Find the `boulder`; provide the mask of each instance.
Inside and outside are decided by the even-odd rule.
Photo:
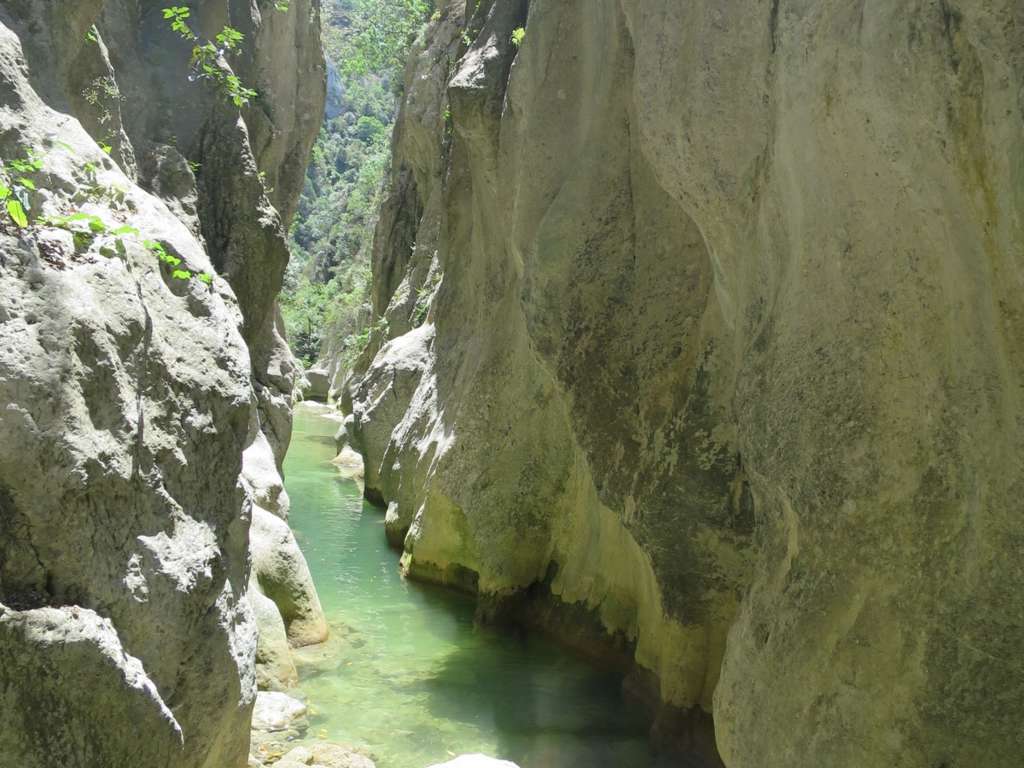
[[[324,367],[317,366],[305,371],[304,375],[303,390],[303,397],[309,400],[328,401],[330,396],[331,378],[329,371]]]
[[[250,529],[250,547],[253,573],[263,594],[275,603],[285,623],[290,644],[295,647],[324,642],[328,633],[327,623],[305,559],[287,523],[263,508],[255,505],[252,510],[252,523]]]
[[[283,519],[287,520],[290,504],[272,447],[266,435],[256,424],[257,428],[252,430],[252,441],[242,454],[242,478],[243,486],[254,503]]]
[[[364,480],[364,465],[362,456],[349,446],[345,445],[332,462],[337,468],[341,477],[352,480],[361,485]]]
[[[256,677],[257,685],[260,690],[284,690],[297,684],[298,677],[289,642],[285,625],[276,604],[261,592],[257,578],[251,578],[248,596],[252,606],[258,632],[258,638],[256,650]]]
[[[281,692],[262,691],[257,694],[252,717],[252,730],[271,733],[297,729],[307,714],[307,708],[304,703]]]

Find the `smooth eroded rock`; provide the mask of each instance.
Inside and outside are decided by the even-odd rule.
[[[275,603],[284,621],[290,644],[295,647],[323,642],[328,634],[327,624],[306,561],[287,523],[259,506],[253,506],[250,533],[250,545],[253,573],[263,593]]]
[[[281,692],[262,691],[257,694],[253,710],[252,723],[253,730],[268,732],[284,731],[296,728],[298,723],[307,716],[307,706],[302,702]]]

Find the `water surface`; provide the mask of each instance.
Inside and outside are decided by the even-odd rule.
[[[296,409],[293,440],[285,463],[286,487],[292,501],[290,522],[308,561],[333,634],[331,642],[300,654],[300,692],[312,709],[310,737],[363,746],[373,754],[380,768],[422,768],[461,753],[479,752],[515,761],[524,768],[650,768],[656,764],[646,742],[647,720],[623,701],[619,675],[602,671],[540,638],[515,638],[473,628],[473,601],[449,591],[408,582],[399,576],[398,555],[386,547],[382,512],[363,502],[358,486],[340,478],[333,464],[335,422],[321,416],[312,405]]]

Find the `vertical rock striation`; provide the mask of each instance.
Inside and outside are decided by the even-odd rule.
[[[257,630],[247,590],[277,581],[255,569],[250,580],[250,520],[270,515],[286,529],[287,503],[278,469],[289,439],[294,364],[278,330],[276,299],[287,257],[284,235],[323,108],[324,75],[316,0],[293,0],[286,15],[271,3],[213,2],[194,8],[193,27],[206,38],[228,23],[246,34],[245,55],[231,62],[241,79],[261,94],[241,115],[214,87],[189,81],[189,46],[170,31],[157,2],[23,0],[0,8],[0,153],[6,164],[31,152],[42,164],[30,197],[36,224],[26,231],[5,220],[0,230],[0,634],[0,762],[28,766],[149,766],[221,768],[246,765],[254,689]],[[304,611],[294,642],[316,641],[327,630],[298,548],[283,556],[294,568]],[[155,241],[188,271],[213,275],[211,282],[175,279],[143,241]],[[68,227],[38,221],[82,210],[104,224],[74,237]],[[282,619],[264,598],[259,613],[280,634]],[[289,661],[264,654],[287,681]]]
[[[387,528],[410,574],[475,590],[487,614],[510,610],[592,645],[575,627],[586,616],[612,646],[628,649],[664,704],[713,713],[720,756],[728,766],[1006,766],[1024,749],[1017,720],[1024,709],[1017,665],[1024,576],[1019,567],[1024,331],[1024,9],[1009,0],[900,3],[584,0],[484,3],[466,18],[466,3],[444,3],[410,63],[395,146],[392,185],[374,247],[375,310],[389,321],[349,387],[347,437],[365,455],[367,497],[388,504]],[[433,298],[425,318],[413,305],[425,293]]]

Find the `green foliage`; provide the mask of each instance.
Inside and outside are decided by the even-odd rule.
[[[245,86],[226,64],[225,60],[228,55],[238,52],[244,40],[244,35],[236,29],[227,25],[215,36],[214,41],[203,42],[188,24],[192,11],[186,6],[171,6],[162,10],[164,20],[168,22],[171,29],[183,39],[193,44],[190,62],[192,73],[189,80],[203,80],[218,85],[236,107],[242,108],[258,95],[256,91]],[[290,9],[287,0],[277,0],[274,4],[275,9],[285,13]]]
[[[525,28],[519,27],[512,32],[511,38],[511,42],[516,48],[520,47],[525,39],[526,33]]]
[[[36,183],[29,177],[42,170],[43,162],[38,152],[30,149],[23,157],[0,163],[0,200],[10,220],[19,228],[29,227],[30,193],[37,191]]]
[[[190,9],[186,6],[174,6],[163,9],[163,18],[169,22],[172,30],[187,40],[195,40],[196,36],[192,31],[187,22],[191,15]]]
[[[390,136],[396,113],[395,87],[410,44],[429,10],[422,0],[325,0],[322,13],[326,54],[340,80],[339,95],[315,145],[291,234],[292,256],[280,301],[290,343],[295,354],[308,365],[319,357],[326,343],[342,353],[343,363],[351,365],[371,337],[370,283],[370,248],[390,156]]]
[[[412,315],[411,320],[416,327],[420,326],[426,321],[429,311],[431,301],[436,290],[440,282],[442,275],[441,271],[434,271],[417,291],[417,300]]]
[[[346,76],[375,75],[386,76],[396,83],[407,56],[409,47],[421,29],[430,9],[427,0],[326,0],[323,11],[325,49],[329,57],[338,64]]]

